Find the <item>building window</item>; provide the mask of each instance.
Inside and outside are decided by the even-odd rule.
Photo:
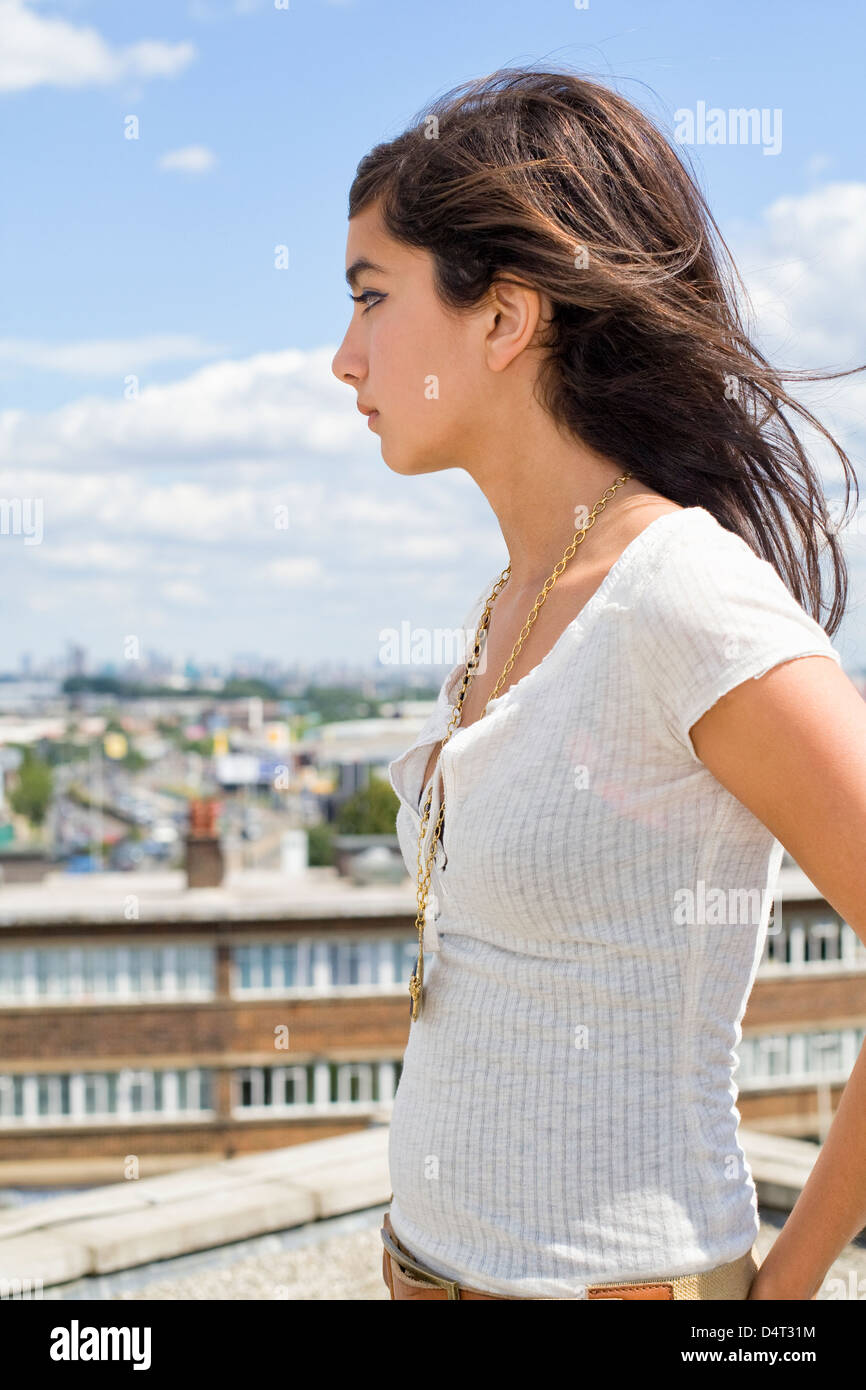
[[[111,978],[111,973],[109,967],[109,954],[105,949],[94,947],[83,950],[83,993],[85,998],[105,998],[109,993],[109,982]],[[43,955],[43,951],[37,951],[37,957]]]
[[[271,1113],[327,1113],[331,1111],[346,1113],[376,1104],[393,1101],[402,1069],[402,1059],[386,1059],[381,1061],[355,1063],[323,1061],[294,1066],[268,1066],[240,1068],[235,1073],[236,1113],[265,1110]]]
[[[860,970],[866,969],[866,946],[849,924],[823,904],[810,909],[803,908],[787,913],[784,907],[774,915],[779,929],[770,928],[766,938],[761,966],[764,970],[785,968],[802,970],[810,966]]]
[[[0,950],[0,999],[6,1002],[24,1000],[24,951],[16,949],[5,948]]]
[[[292,1106],[312,1104],[314,1099],[313,1082],[313,1072],[311,1067],[293,1067],[285,1069],[284,1082],[284,1104]]]
[[[379,994],[390,994],[406,988],[417,954],[417,941],[404,933],[397,937],[346,937],[334,939],[331,935],[294,940],[289,943],[252,943],[235,946],[232,951],[233,995],[256,994],[289,995],[294,993],[323,995],[350,990]]]
[[[354,942],[328,944],[329,984],[333,986],[356,985],[362,983],[363,962],[362,957],[366,943]],[[369,979],[363,983],[370,983]]]
[[[211,1115],[212,1077],[210,1071],[196,1068],[178,1070],[145,1068],[108,1072],[0,1075],[0,1128],[115,1122],[120,1123],[142,1122],[186,1116],[207,1116]]]
[[[37,1114],[40,1119],[54,1117],[58,1118],[70,1115],[70,1092],[68,1075],[39,1075],[35,1076]]]
[[[772,1035],[745,1036],[737,1049],[739,1064],[735,1077],[739,1091],[810,1086],[826,1080],[840,1085],[845,1083],[866,1037],[866,1028],[813,1031],[800,1030]]]
[[[0,1005],[131,1001],[153,999],[190,999],[213,998],[215,991],[215,948],[197,945],[125,946],[37,947],[24,950],[0,947]]]
[[[407,987],[413,972],[418,953],[418,944],[417,937],[394,941],[392,948],[394,973],[396,981]]]
[[[90,1073],[83,1076],[84,1106],[87,1115],[114,1115],[117,1111],[117,1073]]]

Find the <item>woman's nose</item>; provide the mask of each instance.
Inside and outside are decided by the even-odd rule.
[[[348,332],[332,361],[331,365],[333,374],[342,382],[355,386],[363,374],[363,365],[357,354],[353,352],[347,341]]]
[[[332,360],[331,368],[332,372],[337,378],[341,382],[345,380],[344,371],[342,364],[343,360],[343,347],[342,343],[340,347]]]

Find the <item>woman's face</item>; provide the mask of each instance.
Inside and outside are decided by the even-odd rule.
[[[369,427],[380,437],[383,459],[394,472],[411,475],[464,465],[484,436],[486,382],[484,339],[496,316],[492,309],[458,316],[446,312],[434,291],[432,260],[429,253],[396,243],[382,228],[377,205],[373,203],[348,222],[346,272],[362,259],[381,269],[357,268],[350,291],[365,298],[353,305],[350,324],[331,366],[336,377],[356,389],[358,406],[379,412]]]

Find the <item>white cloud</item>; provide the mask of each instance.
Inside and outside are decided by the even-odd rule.
[[[805,194],[780,198],[767,207],[758,225],[733,250],[747,284],[754,312],[759,346],[776,367],[837,371],[866,364],[866,334],[861,313],[854,311],[866,295],[866,183],[829,183]],[[856,466],[857,448],[862,447],[866,405],[866,373],[815,383],[786,381],[788,392],[807,406],[842,444]],[[835,451],[820,435],[794,421],[826,485],[841,484],[842,471]]]
[[[131,622],[161,628],[169,642],[200,632],[202,656],[228,635],[228,645],[282,650],[288,659],[315,659],[338,646],[374,660],[378,630],[406,618],[415,626],[457,624],[476,589],[507,557],[484,498],[461,469],[414,479],[391,473],[354,406],[354,396],[330,372],[335,345],[308,351],[290,349],[210,362],[165,385],[143,385],[137,400],[122,399],[122,376],[130,370],[145,375],[148,364],[215,350],[196,338],[165,335],[77,344],[24,343],[24,355],[31,364],[72,373],[77,363],[118,373],[117,397],[90,395],[43,414],[17,409],[0,412],[0,460],[3,496],[44,499],[44,538],[41,546],[0,546],[10,572],[0,585],[11,588],[13,566],[26,565],[25,611],[88,637],[125,631]],[[793,366],[851,366],[866,361],[866,332],[857,308],[866,290],[866,185],[831,184],[796,197],[779,198],[733,250],[760,314],[760,343],[772,361]],[[811,405],[852,454],[866,411],[866,384],[857,377],[816,388],[790,387]],[[866,538],[855,529],[843,536],[851,564],[855,603]],[[829,482],[835,475],[834,454],[817,443],[812,454]],[[0,361],[12,361],[15,344],[0,343]]]
[[[178,382],[143,387],[136,399],[122,399],[120,383],[116,401],[92,395],[42,415],[13,409],[0,413],[0,464],[12,466],[93,471],[127,466],[152,467],[158,459],[164,466],[289,459],[301,451],[332,458],[357,447],[359,418],[352,408],[348,392],[329,371],[336,347],[305,352],[290,350],[206,365]]]
[[[158,161],[158,167],[165,170],[197,173],[206,172],[215,167],[217,161],[214,152],[203,146],[188,146],[165,153]]]
[[[182,581],[171,581],[160,585],[160,592],[165,599],[172,604],[178,604],[187,607],[205,608],[209,602],[209,596],[206,590],[201,586]]]
[[[176,541],[191,545],[196,543],[220,545],[234,540],[258,545],[271,522],[265,503],[248,489],[214,487],[203,482],[191,483],[177,480],[162,484],[132,473],[114,474],[79,474],[71,485],[68,473],[6,470],[3,475],[4,497],[38,497],[42,503],[46,536],[67,532],[78,537],[85,532],[112,538],[128,546],[141,542],[148,546]]]
[[[157,40],[142,40],[123,47],[111,46],[95,29],[70,22],[62,17],[41,15],[22,0],[0,0],[0,91],[17,92],[44,86],[79,88],[108,85],[130,78],[174,77],[186,69],[196,56],[195,46],[191,42],[170,43]]]
[[[218,5],[206,0],[190,0],[189,13],[192,18],[201,21],[229,20],[236,15],[254,14],[274,6],[274,0],[229,0],[228,4],[225,0]],[[287,6],[290,0],[285,0]]]
[[[862,316],[851,311],[866,293],[866,183],[830,183],[804,195],[780,197],[765,210],[760,224],[742,244],[740,259],[760,321],[762,336],[779,340],[775,350],[805,366],[854,365],[863,358],[865,343]]]
[[[193,334],[173,334],[165,333],[127,339],[86,340],[57,344],[32,340],[0,339],[0,363],[40,370],[54,371],[74,376],[96,377],[114,374],[120,380],[127,375],[159,363],[194,360],[224,355],[228,347],[223,344],[211,344]]]
[[[325,578],[326,572],[322,563],[317,557],[303,556],[277,558],[269,563],[259,572],[261,581],[289,588],[302,588],[319,583]]]
[[[43,544],[41,558],[44,563],[65,571],[102,571],[109,575],[123,571],[135,572],[148,560],[144,550],[133,551],[129,546],[88,537],[59,544]]]
[[[827,153],[818,153],[807,159],[806,168],[807,173],[813,176],[819,175],[832,166],[835,161]]]

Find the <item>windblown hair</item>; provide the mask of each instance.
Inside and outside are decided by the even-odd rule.
[[[847,376],[853,373],[775,369],[749,340],[737,295],[749,304],[745,286],[696,182],[664,135],[636,106],[603,85],[570,72],[511,68],[451,88],[396,138],[375,148],[361,160],[349,194],[349,218],[378,201],[383,229],[402,244],[431,253],[436,291],[444,308],[457,313],[483,305],[495,281],[517,281],[549,295],[554,311],[539,345],[545,349],[536,384],[537,399],[561,427],[673,502],[702,506],[773,565],[797,601],[820,623],[823,601],[820,560],[825,544],[832,558],[834,593],[825,630],[832,636],[842,620],[848,596],[847,568],[837,533],[846,518],[831,518],[820,481],[785,411],[794,412],[823,436],[838,454],[845,478],[846,515],[854,471],[844,450],[808,409],[788,395],[782,382]]]

